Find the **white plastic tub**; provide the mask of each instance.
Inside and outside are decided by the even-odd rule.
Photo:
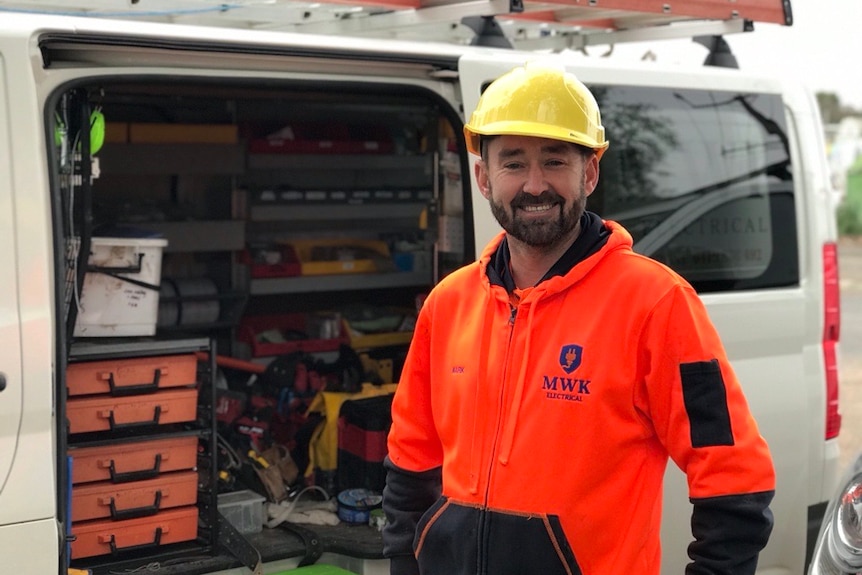
[[[159,287],[161,276],[162,253],[168,242],[162,238],[93,237],[87,271],[83,284],[74,334],[78,337],[146,336],[155,334],[158,311]]]

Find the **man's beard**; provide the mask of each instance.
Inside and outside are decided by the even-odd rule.
[[[488,198],[492,213],[503,229],[512,237],[531,247],[542,248],[551,248],[562,242],[571,240],[571,232],[577,227],[586,207],[587,196],[584,183],[581,181],[580,192],[570,207],[566,210],[564,199],[554,192],[547,190],[538,196],[534,196],[523,192],[518,193],[510,203],[511,215],[506,210],[503,204],[494,201],[492,193]],[[551,203],[560,206],[559,218],[553,219],[525,221],[518,216],[523,213],[518,208],[523,206],[544,204]]]

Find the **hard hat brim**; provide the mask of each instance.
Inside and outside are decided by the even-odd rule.
[[[468,124],[464,126],[464,131],[468,152],[481,156],[480,141],[481,136],[490,136],[509,135],[548,138],[577,144],[594,150],[600,160],[602,155],[609,145],[608,141],[604,140],[604,134],[588,134],[542,123],[519,121],[501,121],[484,125],[481,129],[474,128]],[[596,142],[602,142],[599,146]]]

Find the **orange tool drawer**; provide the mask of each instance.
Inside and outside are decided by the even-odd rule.
[[[69,396],[110,393],[117,396],[147,393],[163,388],[195,385],[197,380],[197,360],[194,354],[166,356],[126,358],[122,359],[72,363],[67,367],[66,378]]]
[[[77,433],[97,431],[111,431],[193,421],[196,419],[197,391],[194,387],[159,391],[151,394],[124,397],[98,396],[81,397],[68,399],[66,407],[70,433]]]
[[[162,510],[196,504],[198,476],[195,471],[184,471],[165,475],[154,479],[117,484],[109,482],[92,483],[75,487],[72,491],[72,509],[71,518],[73,522],[107,518],[118,520],[154,515]]]
[[[109,554],[113,555],[127,551],[148,549],[172,543],[194,540],[197,536],[198,511],[197,507],[192,506],[163,511],[153,516],[117,521],[109,520],[98,520],[72,524],[71,530],[74,538],[71,544],[71,559],[76,559]]]
[[[77,484],[99,481],[111,481],[116,483],[154,478],[169,472],[195,469],[197,465],[198,437],[184,437],[141,441],[89,447],[71,448],[69,454],[72,458],[72,483]]]

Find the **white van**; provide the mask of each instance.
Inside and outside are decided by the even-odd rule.
[[[460,133],[485,84],[532,55],[506,50],[3,14],[0,24],[0,266],[10,272],[0,288],[0,547],[4,572],[26,575],[64,574],[69,566],[99,574],[158,568],[172,574],[274,572],[314,562],[336,564],[361,574],[389,573],[375,528],[338,525],[262,527],[256,496],[239,503],[253,518],[242,538],[215,515],[219,493],[243,487],[226,462],[236,455],[223,446],[223,416],[238,392],[229,379],[231,361],[262,375],[286,350],[331,351],[311,345],[346,341],[396,379],[399,359],[409,338],[392,327],[363,336],[328,321],[371,306],[408,309],[444,274],[471,259],[498,228],[471,179],[471,171]],[[775,459],[778,482],[773,508],[776,528],[758,563],[761,575],[798,575],[805,570],[838,472],[838,299],[836,237],[822,129],[814,97],[796,86],[723,68],[685,69],[559,56],[596,94],[611,144],[589,208],[628,227],[638,250],[667,263],[691,281],[707,303]],[[684,573],[690,512],[684,476],[671,467],[665,492],[663,573]],[[241,431],[247,435],[271,423],[258,413]],[[134,470],[122,468],[121,457],[138,452]],[[192,462],[183,463],[182,445],[191,442]],[[189,476],[194,485],[157,483]],[[290,323],[314,317],[314,326]]]

